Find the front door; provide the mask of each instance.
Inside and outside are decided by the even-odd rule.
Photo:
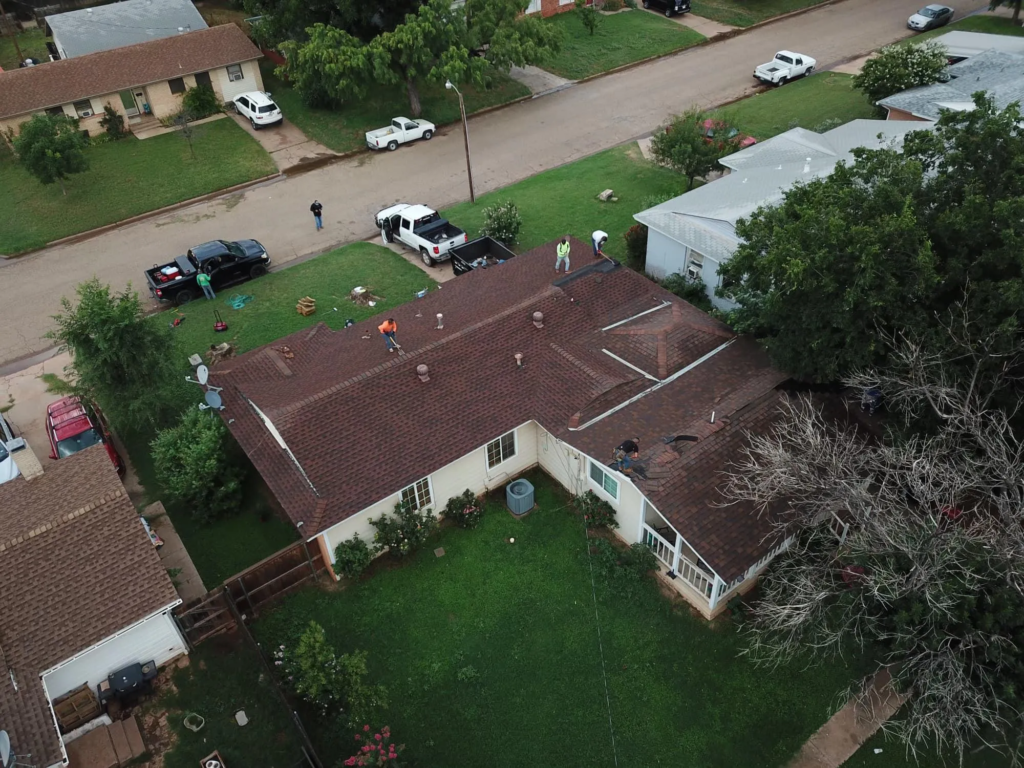
[[[141,110],[136,103],[134,95],[131,90],[120,91],[120,94],[119,94],[126,116],[130,118],[139,115]]]

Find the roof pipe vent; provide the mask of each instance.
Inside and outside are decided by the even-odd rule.
[[[443,313],[437,313],[436,316],[437,322],[436,329],[440,330],[444,328]]]
[[[812,158],[808,157],[805,161],[805,164],[802,172],[806,174],[810,172],[810,169]]]
[[[514,355],[516,362],[517,368],[523,368],[523,357],[524,357],[522,353],[517,353]]]
[[[544,317],[542,312],[537,311],[532,314],[532,318],[533,324],[536,328],[540,329],[544,327],[543,322]]]
[[[423,364],[419,364],[416,368],[416,373],[420,381],[425,383],[430,381],[429,374],[429,370],[427,365]]]

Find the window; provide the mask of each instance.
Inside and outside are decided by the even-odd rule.
[[[400,498],[402,505],[407,506],[413,509],[421,509],[432,505],[432,496],[430,487],[429,478],[424,478],[409,486],[401,491]]]
[[[237,64],[227,66],[228,79],[233,82],[244,80],[244,74],[241,65]]]
[[[171,94],[177,94],[184,93],[186,89],[183,78],[175,78],[168,80],[168,83]]]
[[[94,114],[92,107],[91,101],[87,99],[87,100],[78,101],[73,104],[75,111],[80,118],[89,117]]]
[[[59,117],[65,115],[63,108],[59,106],[53,107],[46,110],[46,114]]]
[[[691,249],[687,264],[686,273],[687,278],[694,281],[702,279],[703,261],[703,255]]]
[[[277,108],[276,103],[271,103],[259,107],[258,112],[262,114],[268,114],[274,112]]]
[[[210,76],[208,72],[200,72],[195,75],[196,86],[204,86],[212,89],[212,81]]]
[[[590,463],[590,478],[592,482],[617,501],[618,500],[619,484],[602,466],[592,461]]]
[[[516,450],[515,431],[511,431],[486,446],[488,469],[491,469],[503,462],[516,455]]]

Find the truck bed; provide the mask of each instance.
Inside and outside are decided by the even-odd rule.
[[[434,244],[439,244],[448,240],[464,235],[464,231],[450,224],[447,220],[441,219],[414,230],[414,234]]]
[[[147,280],[151,286],[158,287],[169,286],[184,279],[195,275],[195,268],[185,255],[177,257],[174,261],[145,270]],[[177,267],[178,273],[175,277],[166,280],[162,279],[162,270],[169,267]]]
[[[450,253],[453,271],[457,275],[461,275],[479,268],[485,268],[496,265],[517,255],[502,243],[488,236],[483,236],[451,249]]]

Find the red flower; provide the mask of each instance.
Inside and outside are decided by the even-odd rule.
[[[358,734],[355,735],[355,740],[358,741],[362,740],[361,739],[360,735]]]
[[[382,737],[381,738],[381,734],[377,733],[375,736],[376,741],[381,741]]]
[[[370,731],[370,727],[367,723],[367,725],[364,725],[363,731],[365,732],[369,732]]]
[[[356,765],[356,758],[352,757],[344,761],[344,765],[348,766],[352,766]]]

